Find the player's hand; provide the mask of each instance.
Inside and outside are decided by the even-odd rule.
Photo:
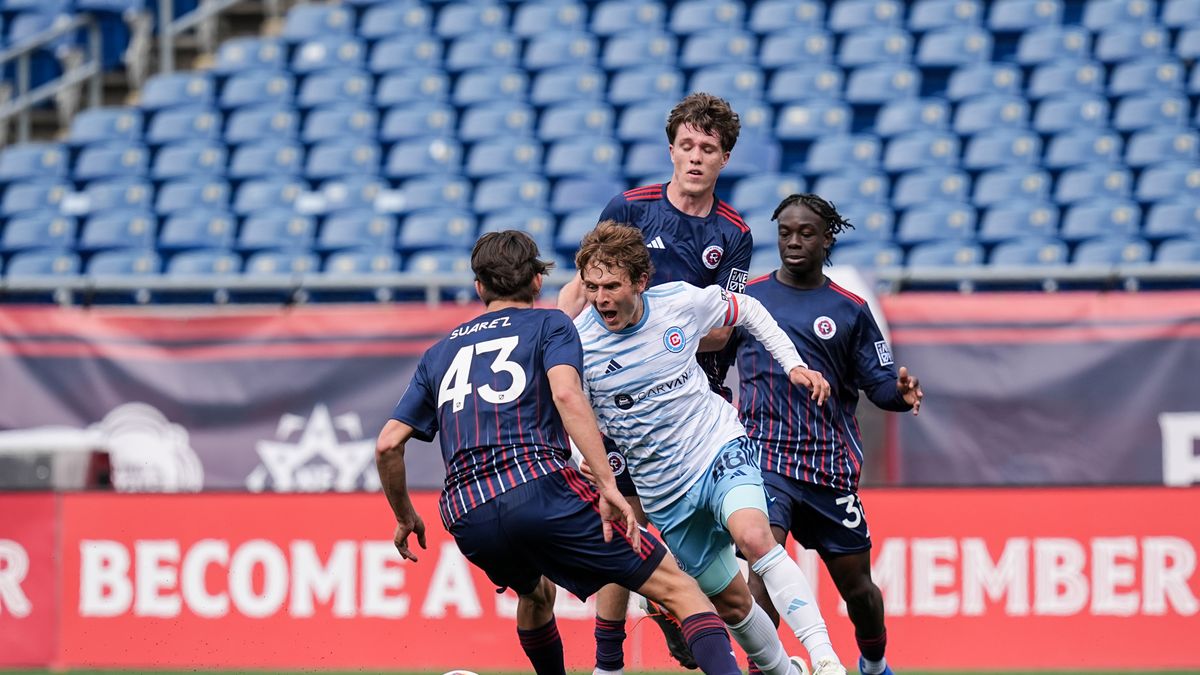
[[[587,461],[581,457],[579,461],[579,469],[586,479],[593,484],[597,484],[596,477]]]
[[[632,548],[636,551],[640,549],[640,531],[632,509],[628,502],[616,487],[614,483],[599,489],[600,498],[598,502],[598,508],[602,519],[603,535],[606,542],[611,541],[613,532],[612,522],[619,520],[623,522]]]
[[[410,549],[408,543],[409,534],[416,534],[417,542],[422,549],[426,549],[425,525],[419,515],[414,513],[411,518],[398,519],[394,534],[394,543],[402,558],[415,562],[419,559]]]
[[[789,379],[795,385],[807,388],[810,392],[810,398],[817,401],[818,405],[823,405],[830,395],[831,387],[821,373],[798,365],[789,372]]]
[[[897,382],[897,388],[906,402],[912,406],[912,413],[918,416],[923,396],[923,392],[920,387],[919,381],[915,376],[911,376],[906,367],[901,366],[899,370],[899,376]]]

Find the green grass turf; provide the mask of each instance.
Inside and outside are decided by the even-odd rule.
[[[72,673],[92,675],[187,675],[205,674],[220,675],[245,672],[254,675],[298,675],[304,673],[311,675],[359,675],[374,673],[392,675],[442,675],[434,671],[274,671],[194,670],[182,671],[148,670],[68,670],[63,671],[41,670],[7,670],[0,667],[0,675],[55,675],[61,673]],[[1136,673],[1140,675],[1200,675],[1200,670],[1116,671],[1033,671],[906,671],[902,675],[1110,675]],[[626,675],[659,675],[670,672],[686,673],[691,671],[627,671]],[[480,671],[479,675],[531,675],[527,672]],[[580,671],[575,675],[587,675]]]

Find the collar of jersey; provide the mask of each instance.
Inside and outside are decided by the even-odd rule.
[[[713,195],[713,201],[709,212],[702,216],[693,215],[684,212],[671,202],[667,193],[667,187],[670,181],[662,185],[662,198],[668,206],[676,215],[696,221],[705,221],[712,217],[716,211],[718,204],[718,200],[714,191]]]
[[[594,318],[605,330],[612,334],[621,335],[626,335],[634,333],[643,327],[647,322],[650,312],[650,306],[646,294],[641,294],[643,302],[643,316],[637,323],[626,328],[616,331],[609,330],[604,322],[603,318],[593,305],[592,310]]]

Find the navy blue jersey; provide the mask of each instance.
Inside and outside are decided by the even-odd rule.
[[[407,389],[395,408],[391,417],[412,426],[416,437],[430,442],[438,434],[447,473],[440,503],[442,519],[447,530],[461,515],[516,486],[567,467],[570,455],[569,441],[553,399],[546,371],[557,365],[570,365],[582,373],[582,350],[579,336],[571,320],[559,310],[528,308],[509,308],[484,314],[459,326],[424,354]]]
[[[863,459],[861,440],[855,416],[859,388],[877,405],[888,410],[909,410],[896,387],[897,374],[890,349],[864,300],[827,279],[823,286],[806,291],[782,284],[773,273],[748,282],[746,293],[762,303],[792,340],[811,369],[821,372],[831,385],[831,396],[822,407],[810,399],[806,390],[795,386],[761,344],[741,328],[735,330],[736,356],[740,381],[740,414],[748,433],[760,446],[760,468],[799,480],[844,490],[856,491]]]

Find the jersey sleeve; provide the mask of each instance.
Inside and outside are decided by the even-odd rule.
[[[426,361],[424,357],[418,364],[411,382],[392,412],[391,418],[407,424],[413,428],[415,437],[424,441],[432,441],[438,430],[436,399],[430,386],[426,371]]]
[[[738,293],[744,293],[746,288],[753,249],[753,241],[751,233],[748,231],[740,234],[723,257],[717,271],[717,284],[724,289]]]
[[[706,332],[712,328],[732,326],[736,324],[740,310],[738,298],[740,294],[732,293],[720,286],[713,285],[702,288],[690,287],[691,293],[691,306],[695,313],[702,332]]]
[[[543,365],[546,371],[558,365],[570,365],[580,373],[581,379],[583,374],[583,353],[580,337],[575,325],[565,313],[555,310],[548,310],[548,317],[545,323],[542,350]]]
[[[905,401],[895,385],[898,375],[890,347],[882,335],[868,307],[864,304],[859,311],[856,329],[856,385],[865,392],[872,403],[885,410],[894,411],[907,411],[912,407]]]
[[[628,200],[626,200],[623,194],[616,194],[608,203],[601,212],[597,222],[602,222],[606,220],[612,220],[618,223],[631,224],[630,207]]]

